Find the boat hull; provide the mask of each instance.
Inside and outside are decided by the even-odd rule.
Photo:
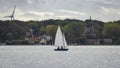
[[[70,49],[53,49],[56,51],[68,51]]]

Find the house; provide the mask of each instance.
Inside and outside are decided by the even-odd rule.
[[[31,28],[29,28],[26,32],[25,40],[29,41],[27,42],[30,43],[34,44],[35,42],[35,38],[33,34],[33,31],[35,31]]]
[[[104,41],[104,45],[111,45],[113,41],[111,40],[113,39],[103,39]]]
[[[52,44],[52,37],[48,35],[42,35],[44,36],[40,36],[35,39],[40,42],[39,43],[39,44],[48,45],[48,44]]]
[[[43,45],[46,45],[47,43],[45,38],[42,38],[39,43]]]

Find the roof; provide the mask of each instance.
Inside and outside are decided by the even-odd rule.
[[[104,39],[104,42],[112,42],[112,39]]]

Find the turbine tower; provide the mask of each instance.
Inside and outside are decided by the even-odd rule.
[[[10,18],[12,20],[10,21],[15,20],[14,15],[16,7],[16,6],[15,4],[12,14],[9,16],[5,16],[5,18]]]

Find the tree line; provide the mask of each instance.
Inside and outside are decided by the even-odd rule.
[[[25,35],[28,28],[31,27],[34,31],[33,33],[35,37],[41,36],[45,34],[51,36],[53,39],[54,40],[58,24],[59,25],[60,25],[62,30],[64,33],[66,37],[67,43],[76,43],[80,44],[84,43],[83,35],[86,25],[87,22],[90,22],[90,19],[84,21],[80,20],[73,19],[57,20],[49,19],[51,20],[37,21],[18,21],[20,20],[8,21],[10,20],[2,21],[1,19],[0,24],[0,42],[4,43],[8,40],[25,40]],[[112,45],[113,44],[119,45],[120,43],[120,21],[103,22],[101,21],[96,20],[92,20],[92,21],[96,35],[98,37],[95,37],[99,39],[106,38],[111,38],[113,41]]]

